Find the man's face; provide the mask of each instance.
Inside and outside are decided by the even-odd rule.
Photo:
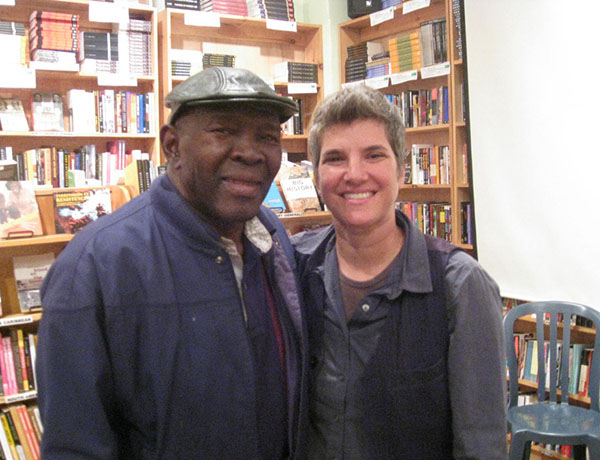
[[[245,222],[255,216],[280,166],[281,152],[280,122],[276,114],[243,106],[232,108],[200,109],[187,113],[175,122],[175,129],[165,126],[161,131],[161,138],[165,152],[169,159],[169,176],[184,197],[218,233],[225,236],[241,231]]]

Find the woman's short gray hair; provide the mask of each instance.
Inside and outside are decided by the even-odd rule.
[[[345,87],[326,98],[319,106],[314,113],[308,139],[309,151],[315,174],[317,176],[324,134],[329,127],[339,124],[349,124],[357,120],[376,120],[382,123],[385,129],[389,143],[394,153],[399,166],[403,166],[407,152],[405,150],[405,130],[402,120],[400,109],[394,105],[379,91],[364,85],[354,85]]]

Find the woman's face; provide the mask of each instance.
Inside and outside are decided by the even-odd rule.
[[[335,222],[339,225],[359,229],[372,229],[390,221],[395,224],[395,202],[402,184],[402,172],[390,144],[383,124],[375,120],[357,120],[348,124],[336,124],[326,130],[323,139],[318,172],[317,184],[324,201],[332,213]]]

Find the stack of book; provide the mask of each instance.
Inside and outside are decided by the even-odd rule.
[[[396,73],[420,68],[422,66],[420,41],[418,32],[413,32],[390,39],[388,43],[391,63],[391,69],[393,73]]]
[[[168,8],[172,8],[194,10],[200,10],[200,0],[157,0],[157,6],[159,9],[164,7]]]
[[[387,75],[390,73],[390,57],[385,57],[380,59],[366,62],[366,78],[372,78]]]
[[[203,68],[207,68],[216,66],[225,67],[235,67],[235,55],[222,54],[214,53],[204,53],[202,60]]]
[[[0,47],[3,51],[2,61],[4,65],[27,65],[29,60],[28,43],[25,31],[25,25],[22,23],[7,21],[0,21]]]
[[[129,22],[120,25],[118,34],[119,58],[119,64],[122,72],[129,73],[135,75],[152,75],[152,64],[151,60],[152,52],[151,37],[152,25],[151,21],[140,19],[130,18]]]
[[[203,52],[198,50],[173,49],[169,50],[169,55],[171,72],[171,76],[176,77],[188,77],[195,74],[203,69]]]
[[[77,60],[80,64],[82,72],[86,73],[109,72],[116,73],[118,70],[118,33],[94,32],[83,31],[79,33],[79,46],[77,54]]]
[[[266,19],[271,19],[289,21],[295,21],[295,12],[293,0],[247,0],[248,16]]]
[[[318,68],[317,64],[309,63],[286,61],[284,61],[275,65],[274,74],[275,81],[284,82],[311,83],[318,83]]]
[[[375,61],[386,57],[386,51],[381,43],[373,41],[366,41],[347,47],[348,57],[345,63],[345,73],[347,82],[361,80],[367,78],[367,61]]]
[[[200,0],[199,5],[201,11],[208,11],[222,14],[226,14],[243,16],[247,16],[248,11],[247,7],[246,0]]]
[[[419,35],[422,55],[422,66],[428,66],[447,61],[446,28],[446,19],[444,18],[428,21],[421,23]]]
[[[32,60],[51,61],[65,63],[76,63],[76,53],[78,45],[79,21],[79,15],[60,12],[52,12],[36,10],[31,13],[29,20],[29,47]]]

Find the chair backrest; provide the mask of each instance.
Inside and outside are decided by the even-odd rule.
[[[548,401],[557,402],[557,386],[561,389],[561,403],[568,404],[569,374],[569,359],[571,340],[571,327],[562,327],[562,323],[569,326],[574,315],[591,320],[596,330],[594,345],[594,350],[600,352],[600,334],[597,329],[600,324],[600,311],[591,308],[580,304],[556,301],[544,301],[521,304],[508,311],[503,320],[508,368],[509,372],[509,407],[517,406],[519,386],[518,379],[518,358],[516,354],[514,335],[514,324],[517,319],[532,314],[536,314],[536,336],[533,340],[537,341],[538,382],[538,402],[546,401],[546,387],[545,382],[549,380],[549,394]],[[599,412],[599,400],[600,358],[593,353],[589,370],[589,377],[588,394],[591,400],[590,408]],[[544,365],[546,361],[545,349],[548,353],[550,377],[546,380],[546,369]],[[562,345],[560,363],[557,346],[562,329]],[[547,335],[543,335],[546,329]]]

